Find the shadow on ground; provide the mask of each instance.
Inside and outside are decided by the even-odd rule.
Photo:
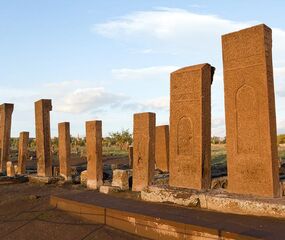
[[[83,191],[73,189],[69,186],[65,187],[59,187],[55,185],[35,185],[27,183],[20,184],[4,184],[0,186],[0,240],[12,240],[17,239],[26,240],[30,240],[34,239],[41,240],[51,239],[56,240],[108,240],[110,239],[127,240],[144,239],[100,224],[91,224],[85,223],[80,220],[65,213],[49,206],[49,198],[51,194],[56,194],[73,191],[78,192]]]

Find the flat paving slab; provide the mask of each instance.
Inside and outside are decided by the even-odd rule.
[[[86,191],[78,193],[65,193],[51,197],[57,199],[72,201],[79,203],[91,205],[95,207],[101,207],[107,209],[154,218],[172,222],[186,224],[197,227],[197,229],[206,229],[218,232],[221,236],[225,233],[227,233],[235,239],[242,239],[248,237],[259,239],[285,239],[285,220],[265,217],[247,216],[233,214],[229,214],[210,211],[183,207],[179,207],[172,205],[146,202],[102,194],[94,191]]]

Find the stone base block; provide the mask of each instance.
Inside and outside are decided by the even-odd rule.
[[[80,183],[85,186],[87,185],[87,170],[85,170],[81,172],[80,177]]]
[[[58,177],[46,177],[34,175],[30,175],[28,176],[29,182],[39,184],[50,184],[58,182],[61,179]]]
[[[113,171],[113,175],[112,186],[117,187],[118,187],[122,190],[129,190],[129,174],[127,170],[125,170],[117,169]]]
[[[93,190],[97,189],[102,185],[102,181],[92,180],[88,180],[87,178],[87,188]]]
[[[141,191],[141,196],[142,200],[153,202],[159,202],[172,203],[176,204],[191,207],[195,207],[215,211],[245,215],[265,216],[270,217],[281,218],[285,218],[285,197],[272,199],[266,198],[259,198],[251,196],[245,196],[234,194],[227,193],[226,191],[221,189],[217,190],[199,191],[186,189],[182,189],[165,186],[150,186]]]
[[[104,185],[100,186],[99,190],[100,192],[105,194],[109,194],[113,192],[119,192],[121,190],[120,187],[113,186],[109,186]]]

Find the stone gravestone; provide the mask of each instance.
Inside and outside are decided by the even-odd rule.
[[[169,172],[170,176],[169,181],[170,186],[194,189],[206,189],[210,187],[211,181],[211,95],[211,85],[215,68],[208,64],[202,64],[183,68],[171,73],[170,124],[170,167]]]
[[[60,176],[61,176],[66,180],[71,180],[71,175],[70,160],[71,150],[70,143],[71,145],[70,136],[70,123],[68,122],[63,122],[58,124],[58,135],[59,147],[58,152],[59,158]]]
[[[161,126],[157,126],[156,129],[156,133],[155,137],[156,141],[155,146],[155,159],[156,169],[158,169],[164,172],[168,172],[169,170],[169,126],[167,125],[163,125]]]
[[[276,133],[276,125],[274,93],[272,59],[272,36],[271,29],[265,25],[259,25],[222,36],[224,75],[225,105],[226,119],[227,151],[228,187],[230,192],[242,194],[250,194],[268,197],[275,197],[279,196],[280,187],[279,186],[278,163]]]
[[[112,186],[114,187],[118,187],[122,190],[129,190],[129,174],[127,170],[117,169],[116,168],[113,172]]]
[[[128,153],[129,163],[129,168],[132,168],[133,166],[133,146],[131,146],[133,145],[129,146],[128,151],[129,149]]]
[[[145,187],[146,187],[152,183],[154,175],[155,161],[155,124],[156,118],[155,113],[151,113],[147,112],[148,113],[142,113],[134,114],[133,147],[133,176],[132,191],[141,191]]]
[[[20,132],[19,142],[18,153],[18,168],[17,173],[20,174],[25,174],[26,172],[26,162],[28,158],[28,152],[29,136],[29,132]]]
[[[50,126],[50,112],[52,109],[52,101],[49,99],[41,99],[35,103],[35,113],[36,135],[36,144],[37,166],[37,175],[41,177],[48,177],[52,176],[52,160],[51,149]]]
[[[103,186],[103,175],[102,152],[102,121],[87,121],[86,124],[86,141],[87,163],[87,187],[90,189],[98,189],[102,184]]]
[[[6,165],[8,166],[6,166],[7,172],[7,176],[10,177],[15,177],[15,172],[13,163],[11,161],[7,161]]]
[[[6,163],[11,160],[10,159],[10,139],[11,129],[12,115],[14,107],[14,104],[5,103],[1,105],[0,106],[0,172],[5,172],[6,168]]]

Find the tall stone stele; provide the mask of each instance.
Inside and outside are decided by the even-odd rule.
[[[49,99],[42,99],[35,102],[35,113],[36,135],[36,144],[37,166],[37,175],[43,177],[48,177],[52,176],[52,161],[51,148],[50,125],[50,112],[52,109],[52,101]]]
[[[25,174],[26,172],[26,162],[28,158],[28,152],[29,136],[29,132],[20,132],[19,142],[18,149],[18,169],[17,173],[20,174]]]
[[[134,114],[133,144],[133,176],[132,191],[140,191],[152,183],[154,177],[155,163],[155,124],[156,118],[155,113],[145,112],[147,113],[140,113]]]
[[[249,194],[266,197],[276,197],[280,196],[276,132],[276,124],[272,58],[272,32],[270,28],[263,24],[228,34],[222,36],[224,75],[225,105],[227,149],[228,190],[233,193],[244,194]]]
[[[133,145],[130,145],[128,148],[128,152],[129,164],[129,168],[133,168]]]
[[[7,103],[3,103],[5,104],[0,105],[0,172],[5,172],[6,170],[6,163],[10,161],[10,156],[9,158],[10,152],[10,139],[11,129],[12,115],[14,107],[14,104]]]
[[[102,152],[102,121],[87,121],[86,124],[86,140],[87,162],[87,187],[90,189],[98,189],[102,184],[103,186],[103,175]]]
[[[201,190],[209,188],[211,183],[211,97],[211,85],[215,68],[208,64],[201,64],[183,68],[171,73],[170,108],[170,154],[169,173],[170,177],[169,182],[170,186]]]
[[[68,122],[63,122],[58,124],[58,135],[59,147],[58,152],[59,156],[59,160],[60,176],[61,176],[66,180],[71,180],[71,173],[70,162],[71,148],[70,143],[71,145],[70,136],[70,123]]]
[[[162,125],[160,126],[156,126],[156,132],[155,137],[156,141],[155,146],[155,161],[156,169],[158,169],[164,172],[168,172],[169,170],[169,125]]]

